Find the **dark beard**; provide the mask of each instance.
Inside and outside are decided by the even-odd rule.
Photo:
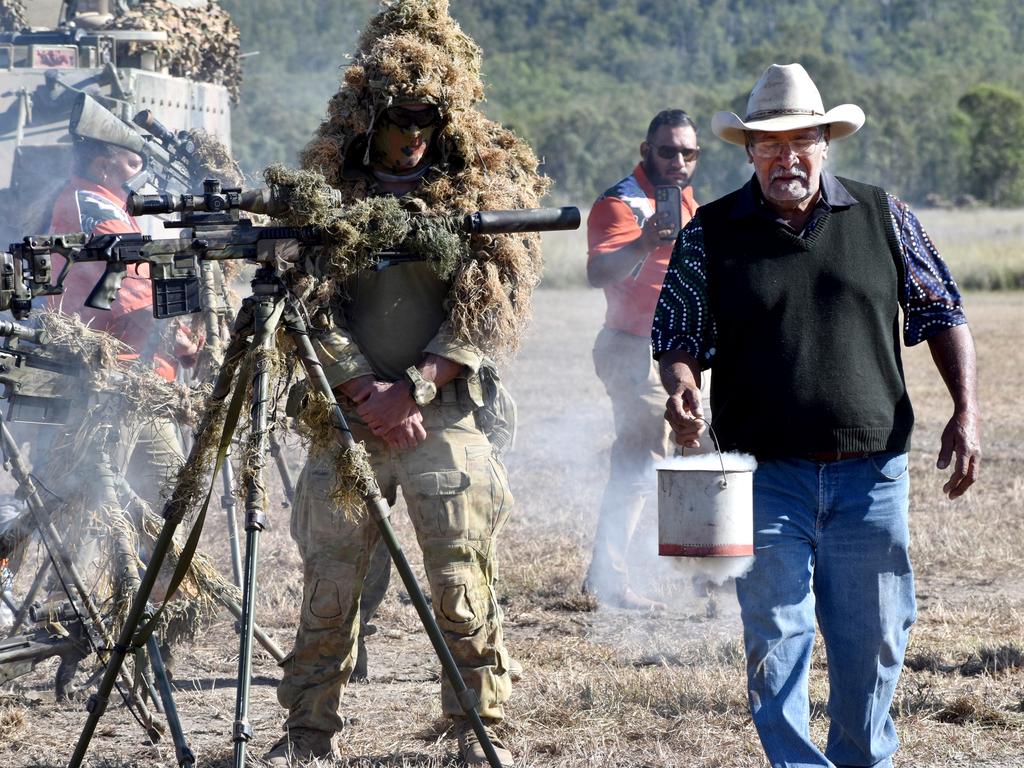
[[[681,186],[675,181],[664,177],[656,173],[650,160],[650,150],[642,160],[641,165],[650,182],[654,186],[677,186],[681,189],[684,189],[690,185],[692,176],[687,177],[685,182]]]

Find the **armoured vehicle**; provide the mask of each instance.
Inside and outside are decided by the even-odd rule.
[[[139,111],[149,109],[164,125],[175,131],[201,128],[213,134],[230,147],[230,90],[228,85],[168,74],[168,51],[187,47],[197,56],[196,32],[188,22],[208,6],[207,0],[162,0],[137,8],[134,0],[0,0],[0,8],[9,26],[0,31],[0,245],[18,240],[26,233],[46,232],[56,195],[68,177],[71,157],[71,139],[67,130],[73,106],[81,91],[87,92],[127,122]],[[134,24],[147,12],[149,24]],[[237,72],[237,45],[233,51]],[[135,25],[149,29],[123,28]],[[182,39],[174,39],[176,30]]]

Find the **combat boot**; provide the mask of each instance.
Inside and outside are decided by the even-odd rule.
[[[288,768],[299,765],[315,758],[334,758],[335,754],[332,744],[333,732],[301,727],[292,727],[287,729],[281,739],[263,756],[263,760],[269,768]]]
[[[458,741],[460,757],[465,765],[469,768],[473,768],[477,766],[490,766],[482,745],[473,729],[471,722],[467,718],[461,717],[455,719],[455,728]],[[514,768],[514,762],[512,754],[495,734],[490,725],[485,720],[484,727],[499,759],[502,768]]]

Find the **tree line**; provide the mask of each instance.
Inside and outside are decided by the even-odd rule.
[[[1024,5],[1017,0],[797,0],[519,0],[451,0],[451,13],[483,48],[488,98],[483,111],[526,136],[542,159],[556,198],[586,204],[634,165],[647,121],[662,107],[683,107],[696,119],[704,152],[695,186],[699,199],[711,199],[741,184],[751,172],[741,151],[718,140],[710,132],[711,115],[722,108],[743,114],[748,91],[767,64],[800,61],[818,84],[827,108],[846,101],[861,105],[868,119],[860,133],[833,146],[829,157],[835,171],[884,186],[912,202],[963,204],[973,200],[1000,206],[1024,205]],[[377,6],[376,0],[220,0],[242,30],[243,51],[260,53],[246,58],[242,99],[234,115],[234,147],[245,167],[255,170],[275,161],[291,162],[320,122],[360,30]]]

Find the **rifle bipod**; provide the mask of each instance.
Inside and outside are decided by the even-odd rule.
[[[221,411],[230,395],[214,473],[218,472],[231,441],[241,403],[242,374],[233,386],[236,370],[251,374],[250,428],[246,438],[245,547],[238,685],[233,733],[235,768],[245,766],[247,745],[253,734],[248,718],[259,536],[266,525],[267,494],[263,476],[269,454],[271,359],[280,325],[293,343],[312,390],[326,398],[331,407],[337,442],[347,451],[355,448],[355,441],[323,371],[307,333],[307,326],[297,306],[292,302],[273,262],[261,263],[252,281],[252,294],[245,299],[232,328],[231,337],[202,422],[182,473],[164,509],[164,525],[152,549],[150,560],[98,689],[87,706],[88,716],[68,768],[80,767],[127,652],[145,642],[152,622],[140,629],[148,600],[176,530],[187,513],[188,491],[181,479],[183,473],[200,465],[205,433],[217,421],[210,414]],[[371,518],[375,521],[447,677],[493,768],[502,767],[477,709],[477,696],[465,685],[441,631],[390,524],[390,510],[375,480],[365,491],[363,499]],[[202,514],[195,525],[202,526]]]

